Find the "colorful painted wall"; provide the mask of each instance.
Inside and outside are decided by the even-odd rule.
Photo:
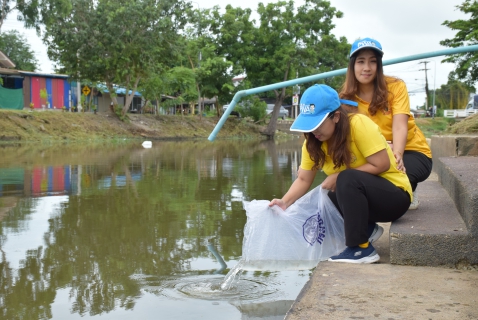
[[[70,85],[66,79],[58,78],[53,78],[38,76],[26,76],[23,82],[29,82],[30,92],[30,96],[28,100],[34,103],[34,108],[42,108],[42,107],[54,109],[60,109],[64,106],[69,109],[70,105]],[[46,90],[47,99],[41,98],[40,94],[41,90]],[[29,103],[24,107],[28,107]],[[28,87],[27,84],[24,88]]]

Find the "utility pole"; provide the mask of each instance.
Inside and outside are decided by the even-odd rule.
[[[199,44],[199,39],[201,35],[201,15],[200,6],[198,2],[192,1],[192,3],[195,3],[198,7],[198,23],[197,30],[198,42]],[[199,118],[202,119],[202,115],[201,96],[199,82],[197,83],[198,97],[198,108]],[[199,49],[198,56],[198,62],[197,67],[199,70],[202,57],[201,49]]]
[[[423,61],[418,63],[422,64],[422,62],[425,66],[425,68],[423,69],[419,69],[419,71],[425,70],[425,84],[426,98],[426,102],[425,107],[427,112],[428,110],[428,103],[429,91],[428,87],[427,70],[427,63],[429,63],[429,61]]]

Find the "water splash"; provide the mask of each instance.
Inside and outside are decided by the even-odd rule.
[[[243,262],[241,259],[236,266],[230,270],[221,284],[220,287],[223,290],[229,290],[234,282],[234,281],[238,275],[239,277],[243,270]]]

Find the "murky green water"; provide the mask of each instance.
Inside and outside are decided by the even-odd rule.
[[[241,257],[243,234],[246,216],[242,206],[242,200],[269,199],[282,196],[295,178],[300,158],[300,143],[298,139],[281,143],[267,141],[153,142],[152,149],[143,149],[140,142],[118,146],[105,145],[89,147],[83,146],[0,146],[0,234],[1,256],[0,318],[5,319],[236,319],[282,319],[308,278],[311,271],[263,272],[245,272],[230,290],[221,290],[220,285],[228,271],[235,266]]]

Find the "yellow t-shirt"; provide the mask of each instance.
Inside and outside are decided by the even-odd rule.
[[[416,151],[420,152],[426,155],[427,157],[432,158],[432,153],[424,135],[416,124],[413,116],[410,112],[410,106],[408,92],[405,83],[400,80],[392,78],[387,78],[387,86],[390,93],[389,108],[388,112],[379,110],[373,117],[368,111],[370,102],[367,102],[356,96],[356,102],[358,102],[358,108],[359,112],[366,115],[372,119],[380,128],[387,141],[393,141],[392,127],[393,119],[393,115],[398,114],[404,114],[408,115],[408,132],[405,150]]]
[[[407,175],[397,169],[396,161],[392,151],[381,132],[379,127],[371,120],[367,116],[359,114],[350,115],[350,150],[352,154],[352,160],[349,168],[356,168],[367,163],[366,158],[386,148],[390,161],[390,169],[378,175],[388,180],[398,187],[408,192],[412,201],[413,200],[412,189]],[[347,168],[343,166],[335,170],[332,158],[327,154],[327,142],[322,142],[322,149],[325,154],[325,161],[322,170],[328,175],[342,171]],[[301,169],[308,170],[312,170],[314,163],[309,154],[306,147],[306,142],[305,140],[302,149]]]

